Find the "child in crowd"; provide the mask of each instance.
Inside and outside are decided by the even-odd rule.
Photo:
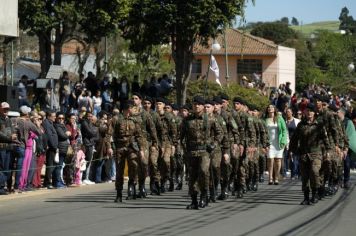
[[[74,182],[76,185],[80,185],[82,184],[82,180],[81,182],[83,172],[86,168],[85,153],[85,146],[81,144],[80,143],[80,148],[77,152],[76,154],[75,165],[75,178]]]

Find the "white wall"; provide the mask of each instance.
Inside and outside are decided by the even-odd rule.
[[[281,46],[278,46],[278,55],[277,53],[278,64],[277,83],[280,84],[288,82],[292,83],[291,84],[290,88],[292,89],[293,93],[295,92],[296,78],[295,80],[296,68],[296,58],[295,49]]]
[[[61,63],[64,69],[64,70],[77,74],[79,66],[78,67],[77,57],[76,55],[64,54],[62,57]],[[95,75],[96,73],[96,69],[95,58],[97,58],[93,55],[90,55],[85,65],[84,64],[84,69],[83,74],[86,76],[88,72],[92,71]]]
[[[18,0],[0,0],[0,35],[10,36],[17,37],[18,35]]]

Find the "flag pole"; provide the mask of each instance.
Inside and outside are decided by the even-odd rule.
[[[205,80],[205,84],[204,95],[204,99],[206,99],[208,94],[207,95],[208,85],[208,78],[211,64],[212,54],[212,49],[210,50],[209,59],[208,66]]]

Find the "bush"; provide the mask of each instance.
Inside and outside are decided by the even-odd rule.
[[[187,103],[191,103],[193,96],[200,95],[204,97],[211,98],[222,93],[227,94],[232,101],[234,97],[240,97],[244,99],[249,103],[255,106],[260,110],[264,110],[269,103],[269,101],[267,97],[260,94],[257,89],[251,89],[245,88],[241,86],[236,83],[230,83],[228,87],[224,86],[221,88],[218,84],[214,82],[208,81],[207,85],[207,89],[205,93],[206,81],[202,80],[189,81],[187,92]],[[169,97],[171,101],[176,101],[176,96],[174,91]]]

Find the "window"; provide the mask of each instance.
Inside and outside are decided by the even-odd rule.
[[[200,59],[196,60],[193,60],[192,67],[192,73],[197,74],[201,74],[202,72],[202,60]]]
[[[245,76],[250,77],[254,74],[257,74],[262,75],[262,60],[254,59],[246,59],[242,60],[238,60],[237,63],[237,70],[238,78],[239,78],[245,75]]]

